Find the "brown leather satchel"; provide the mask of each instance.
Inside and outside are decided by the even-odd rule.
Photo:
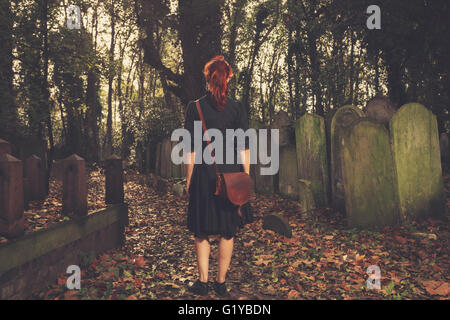
[[[244,172],[240,172],[220,173],[212,153],[216,175],[216,189],[214,194],[228,200],[234,205],[238,206],[238,214],[242,217],[241,206],[249,202],[252,192],[252,181],[249,175]],[[211,142],[207,133],[207,129],[199,101],[195,100],[198,113],[202,122],[203,131],[207,140],[208,149],[210,146]]]

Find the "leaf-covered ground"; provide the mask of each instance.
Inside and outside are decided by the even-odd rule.
[[[349,230],[345,226],[345,218],[342,214],[326,210],[320,210],[303,216],[297,202],[274,195],[268,196],[256,195],[252,202],[256,221],[240,231],[235,242],[235,249],[227,281],[232,299],[449,299],[449,232],[448,215],[439,220],[433,219],[376,231]],[[175,196],[170,192],[164,197],[158,196],[152,188],[138,184],[139,177],[132,172],[127,172],[125,186],[126,200],[129,205],[130,224],[127,229],[125,246],[96,257],[86,254],[82,260],[82,290],[69,291],[65,287],[67,275],[61,274],[57,283],[35,297],[43,299],[200,299],[187,292],[187,286],[197,279],[196,259],[192,237],[185,225],[187,200]],[[262,216],[271,213],[278,213],[285,217],[293,228],[293,237],[289,239],[262,228]],[[104,196],[92,197],[103,194],[104,181],[101,174],[93,172],[90,182],[90,205],[101,208]],[[379,265],[381,272],[381,290],[366,289],[367,269],[369,265]],[[209,279],[214,280],[216,273],[217,242],[213,242]],[[446,176],[447,200],[449,194],[450,176]],[[218,298],[212,294],[204,299]]]

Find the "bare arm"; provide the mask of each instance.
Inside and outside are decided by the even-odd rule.
[[[242,160],[243,158],[243,164],[244,172],[248,174],[250,174],[250,151],[249,149],[245,149],[240,151],[240,156]]]
[[[194,166],[195,154],[195,152],[191,152],[186,154],[185,164],[186,172],[186,192],[188,192],[190,184]]]

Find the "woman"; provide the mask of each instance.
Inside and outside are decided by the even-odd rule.
[[[219,237],[219,245],[218,272],[213,287],[217,295],[224,297],[227,293],[225,281],[232,255],[235,235],[239,228],[253,220],[249,204],[242,206],[240,216],[236,207],[227,200],[215,196],[216,176],[214,165],[203,163],[194,165],[195,151],[187,154],[190,164],[186,164],[186,175],[187,183],[186,190],[189,196],[189,202],[187,220],[188,229],[194,234],[199,275],[199,279],[188,289],[193,293],[201,295],[208,295],[208,275],[210,248],[209,238],[212,236]],[[203,72],[207,85],[207,93],[199,101],[207,129],[219,129],[225,138],[225,129],[235,129],[240,128],[245,131],[249,128],[247,114],[242,104],[227,97],[229,80],[234,76],[231,66],[225,61],[223,56],[216,56],[204,66]],[[250,166],[250,156],[248,142],[246,140],[245,149],[238,151],[235,143],[233,156],[235,160],[233,164],[217,164],[218,170],[222,172],[236,172],[243,171],[249,174]],[[190,102],[187,107],[185,122],[185,128],[191,133],[191,151],[194,146],[194,121],[200,121],[195,102]],[[226,141],[223,141],[223,162],[226,163]],[[238,152],[241,158],[243,164],[239,164],[236,160]],[[206,141],[204,141],[202,151],[207,147]]]

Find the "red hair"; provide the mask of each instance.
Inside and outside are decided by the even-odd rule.
[[[228,86],[228,82],[233,76],[233,71],[230,65],[225,60],[222,55],[218,55],[205,64],[203,71],[204,75],[210,91],[214,100],[216,104],[216,109],[223,110],[226,104],[227,100]]]

